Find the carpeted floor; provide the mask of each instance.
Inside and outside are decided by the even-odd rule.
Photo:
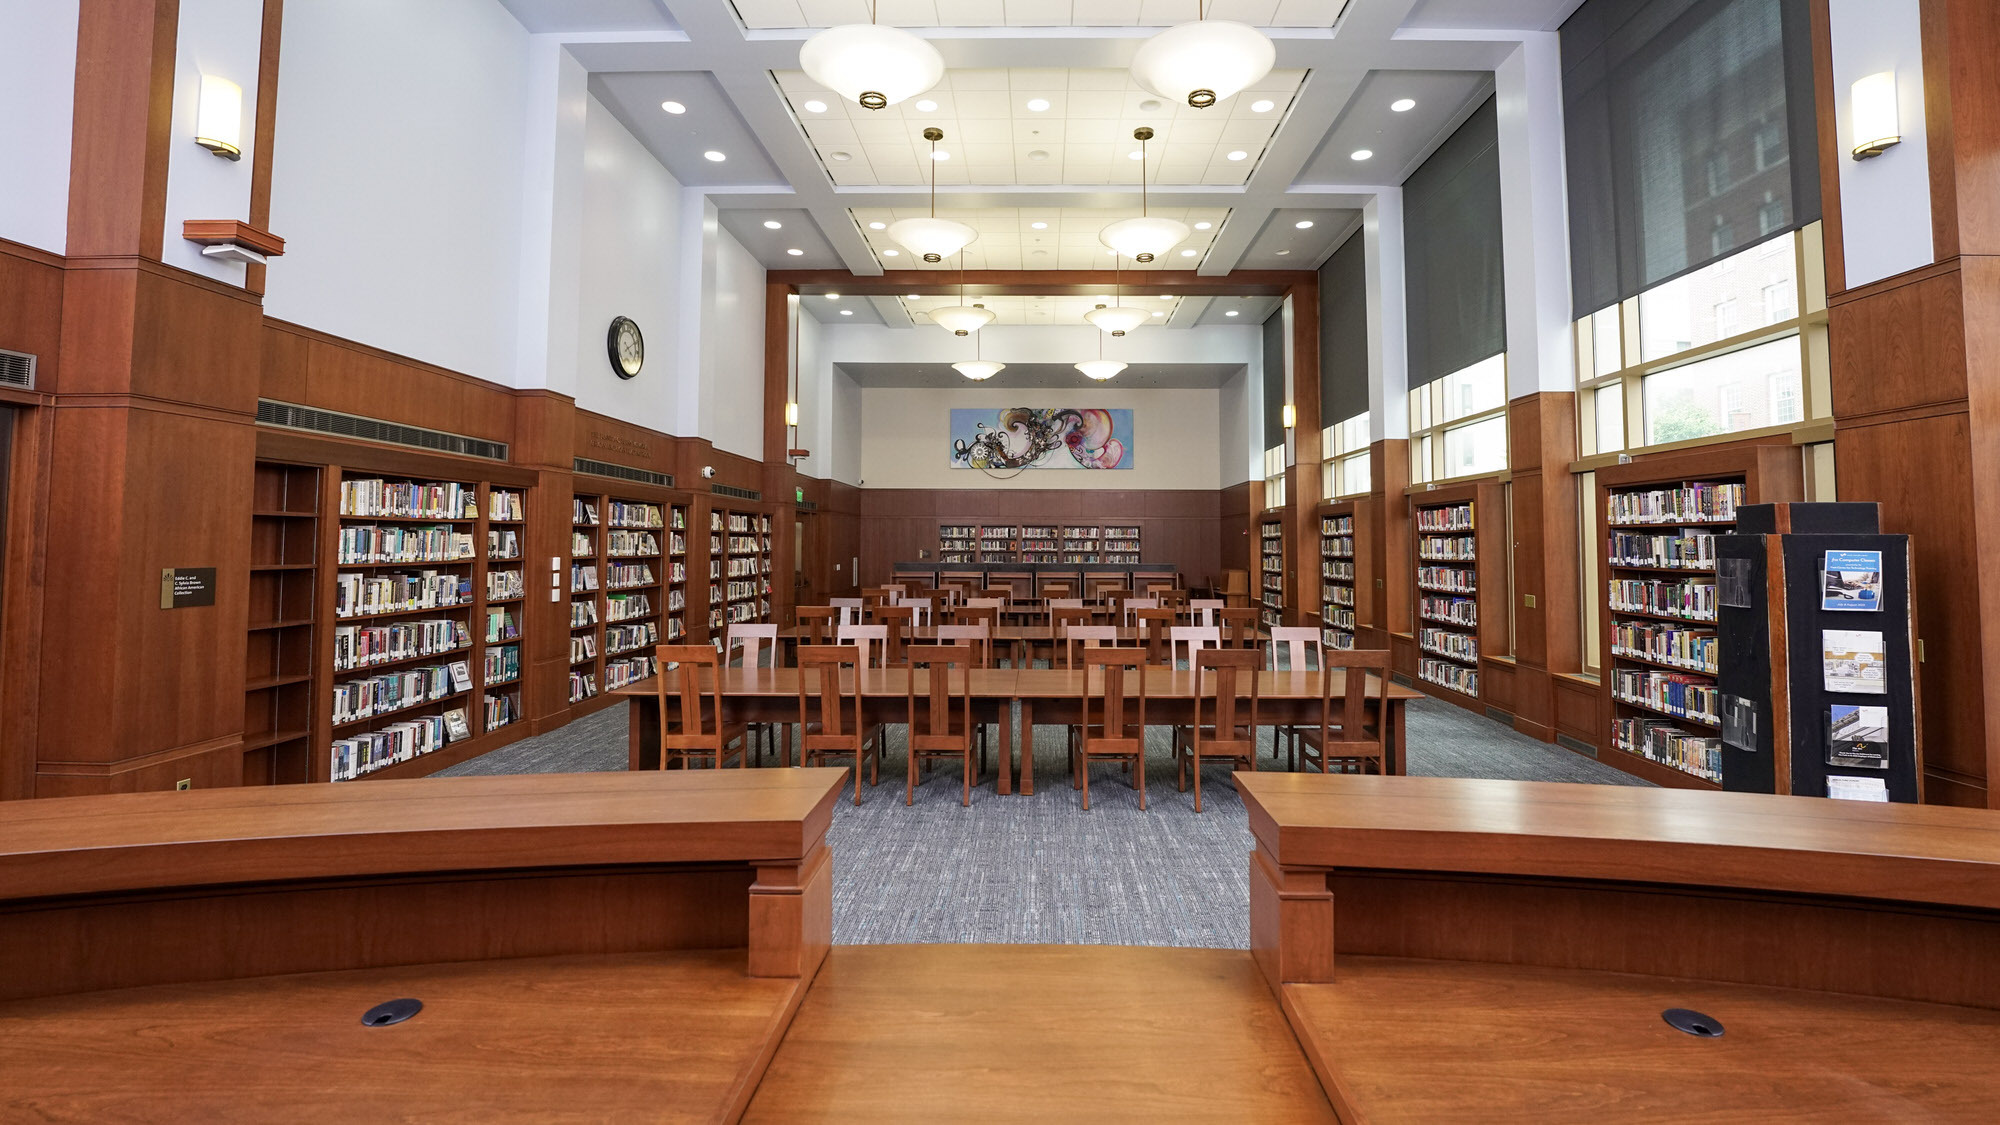
[[[1093,808],[1087,815],[1065,777],[1062,727],[1036,727],[1036,796],[997,796],[990,768],[969,809],[960,805],[958,776],[933,770],[918,788],[914,807],[903,805],[902,728],[890,727],[881,785],[865,789],[862,806],[839,801],[829,838],[835,853],[835,940],[841,943],[1005,942],[1248,947],[1247,857],[1252,845],[1245,812],[1223,767],[1211,767],[1204,777],[1204,812],[1177,789],[1165,729],[1154,731],[1148,771],[1149,810],[1142,812],[1126,775],[1102,765],[1092,775]],[[1420,775],[1644,785],[1636,778],[1441,701],[1412,701],[1407,718],[1409,773]],[[513,744],[441,772],[439,776],[621,770],[626,767],[626,710],[615,705],[555,731]]]

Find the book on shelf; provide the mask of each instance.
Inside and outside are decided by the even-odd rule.
[[[472,735],[466,710],[462,708],[455,708],[445,712],[443,716],[449,740],[454,742],[469,739]]]
[[[452,694],[450,672],[443,664],[383,673],[335,684],[332,693],[332,721],[336,727],[403,710]]]
[[[574,704],[596,696],[595,676],[593,672],[572,670],[570,674],[570,682],[569,703]]]
[[[570,588],[573,593],[595,592],[599,587],[598,571],[594,564],[586,563],[573,563],[571,569],[571,584]]]
[[[518,680],[521,671],[519,645],[506,645],[487,649],[484,654],[483,683],[489,687]]]
[[[1610,536],[1609,557],[1612,567],[1640,567],[1713,571],[1715,567],[1714,536],[1708,533],[1672,534],[1643,534],[1620,532]]]
[[[488,521],[519,522],[524,519],[524,508],[522,494],[513,491],[496,489],[489,492],[488,503]]]
[[[487,572],[487,591],[486,596],[488,601],[516,600],[525,597],[525,581],[523,572],[517,568],[507,570],[491,570]]]
[[[607,503],[607,525],[616,528],[663,528],[665,522],[660,505],[649,503],[612,500]]]
[[[587,501],[581,498],[573,498],[573,524],[577,526],[596,526],[599,522],[597,505],[593,502]]]
[[[1637,613],[1703,622],[1715,622],[1717,610],[1717,584],[1713,581],[1661,579],[1610,579],[1608,585],[1610,610],[1614,613]]]
[[[486,615],[486,632],[485,639],[488,644],[516,639],[520,636],[519,621],[514,611],[506,607],[488,608]]]
[[[445,525],[435,527],[363,524],[342,526],[338,531],[336,563],[343,566],[388,563],[454,562],[471,559],[474,555],[473,534]]]
[[[377,478],[342,480],[339,515],[405,518],[433,518],[455,520],[470,520],[478,517],[476,486],[451,482],[426,482]]]
[[[1421,532],[1475,531],[1474,506],[1470,501],[1439,506],[1419,507],[1416,512],[1417,530]]]
[[[490,731],[509,725],[519,717],[518,695],[512,693],[500,694],[487,693],[483,698],[484,710],[484,729]]]
[[[422,716],[393,723],[377,730],[332,741],[330,778],[335,781],[349,780],[388,766],[411,760],[445,746],[447,729],[444,716]]]
[[[1419,679],[1465,694],[1478,696],[1479,673],[1477,669],[1450,660],[1426,656],[1419,659]]]
[[[410,573],[340,573],[334,578],[335,618],[347,618],[445,608],[472,602],[471,576],[467,573],[424,570]]]
[[[571,553],[573,557],[589,557],[595,554],[595,545],[591,535],[581,532],[572,532],[572,549]]]
[[[441,655],[471,647],[470,630],[463,621],[448,619],[422,619],[372,625],[337,626],[334,630],[334,671],[343,672],[410,659]]]
[[[1736,508],[1744,502],[1745,486],[1741,483],[1692,482],[1674,487],[1619,491],[1611,494],[1607,519],[1611,525],[1717,523],[1734,522]]]
[[[1721,740],[1716,737],[1692,734],[1666,720],[1642,717],[1614,719],[1614,746],[1618,749],[1718,784],[1722,782]]]
[[[449,666],[453,685],[455,691],[470,691],[473,686],[468,662],[462,660],[454,662]]]

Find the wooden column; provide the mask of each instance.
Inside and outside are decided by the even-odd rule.
[[[1369,605],[1356,645],[1380,649],[1390,648],[1390,633],[1410,633],[1414,626],[1412,595],[1414,576],[1405,490],[1410,480],[1408,438],[1375,440],[1370,447],[1371,492],[1369,498],[1366,537],[1374,576],[1367,589],[1357,589],[1357,602]]]
[[[569,565],[577,411],[572,396],[541,389],[516,391],[511,459],[536,474],[528,502],[523,536],[525,600],[520,607],[524,637],[522,706],[529,733],[539,733],[569,721],[570,570]],[[550,558],[563,559],[556,571],[558,596],[551,602]],[[663,593],[660,620],[666,619]],[[659,560],[662,572],[668,559]]]
[[[1317,621],[1321,591],[1320,544],[1316,506],[1324,496],[1320,386],[1320,358],[1318,281],[1316,273],[1290,287],[1292,383],[1290,400],[1295,408],[1296,425],[1290,436],[1295,460],[1288,472],[1287,490],[1291,516],[1287,521],[1287,558],[1286,599],[1294,614],[1293,624],[1306,625],[1308,613]]]
[[[1827,4],[1820,0],[1813,13],[1828,295],[1837,484],[1841,498],[1881,502],[1884,532],[1912,535],[1917,631],[1924,655],[1919,674],[1926,753],[1926,801],[2000,808],[2000,624],[2000,574],[1989,562],[2000,555],[2000,445],[1989,436],[2000,429],[2000,88],[1993,81],[1992,60],[2000,55],[2000,11],[1987,0],[1922,0],[1923,57],[1935,264],[1851,289],[1845,288],[1839,171],[1849,156],[1836,130],[1833,108],[1847,91],[1833,89]]]
[[[765,315],[764,426],[764,497],[777,506],[773,509],[771,621],[783,626],[793,624],[796,488],[799,477],[787,453],[795,436],[785,419],[786,406],[792,399],[791,373],[793,362],[792,287],[785,282],[767,281]]]
[[[1509,405],[1509,436],[1512,473],[1512,535],[1513,580],[1508,591],[1513,600],[1515,674],[1513,699],[1516,729],[1544,741],[1554,741],[1555,723],[1553,673],[1578,671],[1581,645],[1580,596],[1594,596],[1578,589],[1579,538],[1576,480],[1567,467],[1577,453],[1575,392],[1543,392],[1514,399]]]

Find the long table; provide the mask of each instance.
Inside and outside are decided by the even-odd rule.
[[[1038,706],[1046,723],[1075,723],[1086,680],[1082,669],[973,669],[969,686],[976,708],[993,715],[1000,728],[998,792],[1006,796],[1015,792],[1015,729],[1009,704],[1021,706],[1018,788],[1022,795],[1034,794],[1033,731]],[[798,721],[799,668],[720,668],[720,688],[728,721],[787,724]],[[1257,679],[1261,723],[1272,726],[1317,726],[1322,695],[1319,671],[1260,671]],[[628,765],[633,770],[658,769],[659,719],[655,676],[610,691],[628,701]],[[906,701],[913,674],[919,696],[927,690],[927,673],[896,667],[863,670],[859,688],[868,722],[906,722]],[[1149,725],[1186,725],[1193,720],[1195,676],[1192,671],[1155,667],[1144,670]],[[1405,713],[1407,701],[1424,697],[1417,691],[1369,677],[1368,689],[1384,743],[1384,771],[1404,773]],[[1335,697],[1345,690],[1345,671],[1333,670]],[[704,693],[714,686],[706,671],[701,675]],[[853,679],[843,678],[843,691],[853,690]]]

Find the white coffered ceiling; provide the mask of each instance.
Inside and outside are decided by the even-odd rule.
[[[1131,160],[1133,127],[1155,128],[1144,162],[1150,212],[1212,225],[1151,269],[1190,269],[1214,278],[1242,268],[1314,269],[1359,223],[1359,209],[1400,182],[1492,88],[1491,74],[1527,36],[1557,27],[1581,0],[1210,0],[1207,15],[1265,27],[1277,48],[1277,67],[1266,81],[1207,110],[1158,104],[1128,76],[1133,53],[1155,29],[1195,18],[1197,0],[879,0],[874,14],[883,23],[914,29],[942,53],[948,72],[935,91],[882,111],[865,111],[815,88],[798,69],[798,48],[817,28],[869,19],[869,0],[500,0],[532,31],[562,45],[590,74],[590,89],[689,189],[702,191],[767,268],[842,267],[862,276],[922,266],[869,224],[928,212],[934,167],[939,211],[981,231],[964,264],[971,269],[1102,269],[1111,264],[1095,235],[1109,221],[1139,213],[1141,161]],[[782,215],[783,237],[762,237],[739,213]],[[930,124],[943,130],[950,159],[933,163],[920,132]],[[1221,313],[1196,300],[1165,318],[1178,325]],[[659,106],[668,97],[688,106],[670,121]],[[1411,112],[1392,112],[1387,104],[1405,96],[1418,103]]]

